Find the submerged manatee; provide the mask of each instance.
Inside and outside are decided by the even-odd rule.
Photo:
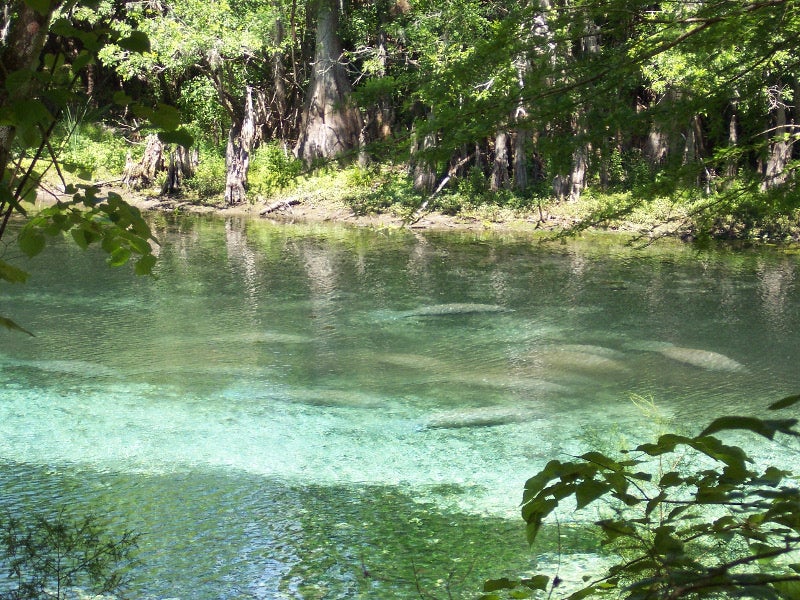
[[[558,347],[561,350],[571,352],[575,352],[600,356],[613,359],[622,359],[625,357],[624,353],[614,349],[602,346],[587,344],[565,344]]]
[[[722,354],[716,352],[700,349],[675,346],[668,342],[641,340],[626,344],[626,348],[658,353],[675,361],[712,371],[736,372],[745,370],[744,365]]]
[[[661,354],[666,357],[679,362],[712,371],[736,372],[744,370],[744,366],[740,363],[722,354],[706,350],[673,346],[668,346],[656,350]]]
[[[264,330],[251,330],[240,334],[228,335],[220,335],[212,337],[209,341],[217,343],[263,344],[304,344],[313,341],[310,336],[283,332]]]
[[[566,386],[540,378],[528,377],[524,377],[502,374],[476,374],[460,373],[455,376],[454,381],[469,385],[490,387],[524,393],[559,393],[569,391]]]
[[[536,354],[534,358],[534,364],[546,371],[567,372],[577,372],[595,375],[606,374],[621,374],[629,371],[627,366],[615,358],[594,352],[583,350],[578,347],[569,345],[562,347],[555,347]]]
[[[469,428],[490,427],[508,424],[532,421],[539,417],[534,411],[503,407],[494,406],[490,407],[468,408],[435,413],[426,420],[423,428],[432,429],[454,429]]]
[[[432,357],[415,354],[379,354],[372,359],[376,362],[396,366],[423,373],[432,374],[437,380],[473,386],[482,386],[527,393],[557,393],[567,391],[566,387],[541,378],[516,376],[505,373],[494,373],[489,371],[483,373],[475,372],[474,366],[443,361]]]
[[[475,314],[482,313],[495,313],[510,312],[510,309],[500,305],[491,304],[469,303],[446,303],[448,304],[427,305],[402,313],[401,316],[406,318],[417,317],[428,317]]]

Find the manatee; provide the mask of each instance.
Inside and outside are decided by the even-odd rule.
[[[372,359],[377,362],[406,368],[414,370],[421,370],[437,372],[437,373],[450,371],[454,370],[451,364],[435,358],[428,356],[417,354],[390,353],[377,355]]]
[[[573,350],[568,347],[557,347],[540,354],[535,359],[536,365],[547,370],[588,372],[589,373],[624,373],[629,371],[627,366],[614,358],[591,352]]]
[[[468,303],[446,303],[448,304],[427,305],[402,313],[401,316],[406,318],[415,317],[428,317],[475,314],[484,313],[497,313],[508,312],[511,310],[501,305],[490,304]]]
[[[666,357],[679,362],[712,371],[738,372],[744,370],[744,366],[740,363],[722,354],[716,352],[699,349],[689,348],[674,346],[667,346],[656,351]]]
[[[287,400],[298,403],[315,406],[362,409],[367,408],[377,408],[386,409],[388,402],[383,396],[332,388],[320,388],[306,389],[300,388],[291,391],[284,396]]]
[[[566,391],[567,387],[539,378],[518,376],[492,372],[478,373],[467,365],[446,362],[432,357],[414,354],[380,354],[373,359],[377,362],[397,366],[420,372],[431,373],[437,380],[476,386],[490,387],[522,392],[558,393]]]
[[[267,344],[300,344],[309,343],[313,340],[310,336],[257,329],[233,335],[221,335],[213,337],[210,341],[217,343]]]
[[[428,429],[452,429],[490,427],[514,423],[533,421],[539,416],[534,411],[495,406],[491,407],[470,408],[439,412],[432,415],[426,420],[424,427]]]
[[[17,365],[52,373],[90,377],[114,377],[118,375],[117,371],[109,367],[96,363],[78,360],[31,360],[27,361],[20,361],[15,364]]]
[[[586,344],[566,344],[557,347],[562,351],[575,352],[589,354],[615,359],[621,359],[625,357],[624,353],[614,349],[602,346]]]
[[[491,387],[510,390],[519,392],[558,393],[568,391],[567,387],[544,379],[531,377],[521,377],[512,375],[496,374],[498,375],[490,374],[483,375],[482,374],[455,374],[452,380],[471,385]]]
[[[669,347],[673,347],[674,345],[668,342],[648,340],[635,340],[624,343],[622,346],[628,350],[634,351],[655,352],[659,352],[664,349]]]
[[[737,372],[746,369],[742,364],[720,353],[699,349],[676,346],[668,342],[652,341],[637,341],[626,344],[627,348],[658,353],[675,361],[712,371]]]

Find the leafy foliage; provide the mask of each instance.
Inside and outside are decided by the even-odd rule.
[[[55,3],[13,2],[3,13],[3,44],[0,48],[0,162],[0,239],[4,235],[11,216],[16,215],[26,220],[18,236],[19,247],[27,256],[34,256],[43,250],[49,237],[67,233],[83,249],[96,243],[109,255],[108,263],[117,267],[135,258],[137,274],[149,274],[156,261],[150,244],[155,241],[140,213],[112,192],[103,199],[94,185],[68,185],[63,171],[75,172],[79,177],[89,178],[98,166],[84,155],[90,150],[76,139],[85,109],[75,109],[87,102],[80,89],[81,75],[95,60],[104,47],[113,45],[132,57],[150,51],[149,39],[143,32],[128,28],[112,29],[102,20],[110,18],[111,5],[88,1],[69,3],[70,11],[58,11]],[[166,138],[190,144],[190,136],[180,127],[181,117],[175,108],[163,103],[154,106],[136,102],[122,93],[116,101],[158,128]],[[42,178],[48,170],[54,170],[61,181],[64,195],[33,217],[24,203],[36,201],[43,189]],[[0,281],[24,282],[25,274],[0,259]],[[69,44],[45,46],[45,36],[71,40]],[[0,324],[10,329],[25,330],[8,318],[3,318]],[[85,28],[87,19],[94,27]],[[80,50],[67,51],[70,45]],[[64,149],[57,147],[60,138]]]
[[[718,418],[696,437],[667,433],[653,443],[641,444],[618,459],[591,450],[571,462],[551,461],[525,484],[522,508],[529,542],[534,544],[547,517],[566,504],[581,512],[602,502],[600,518],[595,521],[603,545],[621,558],[605,575],[564,594],[572,600],[613,591],[629,599],[741,597],[796,598],[800,588],[800,564],[796,563],[800,540],[800,491],[791,472],[771,466],[761,467],[742,448],[727,444],[713,434],[733,430],[746,430],[772,441],[778,434],[797,438],[796,419],[761,419],[739,416]],[[560,578],[540,575],[520,580],[498,579],[486,583],[484,598],[499,598],[498,591],[511,590],[516,598],[534,589],[558,592]],[[773,404],[772,409],[786,408],[800,402],[800,397],[793,396]]]
[[[98,594],[117,592],[125,585],[127,572],[134,563],[139,536],[129,531],[124,532],[117,538],[111,538],[98,518],[89,516],[78,519],[72,519],[61,513],[50,518],[39,514],[30,522],[25,523],[18,519],[9,517],[0,521],[0,561],[7,570],[4,583],[0,578],[0,600],[37,600],[43,598],[63,599],[73,596],[75,587]]]
[[[289,152],[276,143],[261,146],[254,153],[251,164],[251,176],[249,181],[250,189],[256,193],[268,196],[287,187],[302,173],[304,166],[302,162],[298,160]]]

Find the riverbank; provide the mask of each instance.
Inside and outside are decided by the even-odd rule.
[[[144,211],[241,216],[283,223],[310,223],[333,222],[359,227],[512,232],[523,234],[543,231],[559,234],[584,230],[625,232],[647,239],[669,237],[690,241],[701,239],[754,243],[800,244],[800,208],[778,211],[752,202],[731,206],[717,198],[637,198],[631,192],[597,193],[588,189],[577,202],[559,201],[551,197],[519,197],[510,193],[480,194],[445,188],[441,193],[426,197],[416,194],[405,179],[396,173],[370,172],[351,168],[308,175],[297,179],[288,187],[264,195],[254,191],[249,202],[227,207],[220,197],[202,197],[188,190],[181,196],[160,196],[158,188],[132,191],[115,180],[102,187],[101,195],[113,191]],[[52,194],[41,201],[53,202]]]
[[[135,192],[125,189],[113,189],[129,202],[144,211],[179,212],[194,214],[216,214],[222,216],[241,216],[283,223],[313,223],[332,222],[361,227],[418,229],[423,230],[464,230],[510,232],[546,232],[558,233],[584,229],[628,232],[652,237],[665,236],[689,239],[693,238],[693,225],[686,210],[675,204],[664,201],[656,202],[629,210],[624,216],[610,216],[614,212],[609,207],[610,197],[601,198],[589,197],[575,203],[550,201],[516,209],[488,204],[478,204],[446,212],[423,205],[416,209],[397,203],[374,210],[356,210],[351,200],[351,191],[329,185],[317,190],[313,183],[264,198],[259,196],[249,203],[232,206],[199,198],[158,196],[155,191]],[[599,213],[610,215],[599,219]]]

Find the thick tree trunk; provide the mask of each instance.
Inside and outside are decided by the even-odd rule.
[[[786,182],[788,175],[786,168],[791,158],[794,139],[791,134],[793,127],[788,127],[793,125],[788,117],[788,108],[783,97],[782,91],[778,91],[773,101],[773,133],[761,188],[765,190],[777,187]]]
[[[420,146],[423,151],[427,149],[432,148],[435,144],[435,136],[432,134],[426,134],[422,140],[421,144],[416,140],[411,150],[412,159],[411,164],[411,171],[413,182],[413,188],[419,192],[429,193],[433,191],[436,184],[436,174],[428,161],[424,159],[420,160],[414,156],[419,152]]]
[[[158,174],[165,169],[164,146],[156,134],[151,134],[146,139],[146,144],[144,153],[142,157],[138,162],[134,162],[129,154],[128,155],[122,181],[129,188],[137,190],[152,186],[156,180]]]
[[[182,146],[177,146],[173,151],[169,152],[169,165],[167,169],[166,177],[161,189],[161,195],[172,195],[180,192],[185,179],[190,178],[194,175],[198,163],[199,157],[196,149],[190,150]]]
[[[338,0],[317,0],[316,47],[309,92],[299,138],[295,150],[297,156],[310,164],[315,160],[333,158],[357,147],[362,124],[358,109],[351,104],[351,88],[344,66],[341,62],[342,49],[338,34]]]
[[[248,85],[246,92],[245,104],[243,113],[239,119],[234,116],[229,135],[226,151],[226,185],[224,198],[226,204],[230,206],[243,203],[246,199],[247,181],[250,155],[256,137],[255,114],[253,103],[252,90]]]
[[[528,185],[528,174],[527,143],[530,133],[525,129],[518,129],[514,135],[513,166],[513,183],[514,189],[520,192],[526,192]]]
[[[586,186],[586,178],[588,167],[588,158],[589,150],[587,145],[582,145],[573,151],[572,164],[572,169],[570,177],[569,198],[570,202],[575,202],[579,200],[582,192]]]
[[[54,11],[61,5],[60,1],[50,2],[48,10],[41,14],[22,0],[5,2],[0,15],[0,107],[5,107],[8,103],[32,97],[31,83],[13,86],[9,89],[6,85],[7,77],[17,72],[35,70],[47,33],[51,17]],[[9,159],[15,133],[14,126],[2,125],[0,129],[0,169],[5,169]]]
[[[728,145],[731,149],[737,147],[739,143],[738,116],[738,99],[731,100],[730,113],[728,120]],[[726,177],[733,178],[738,174],[738,163],[735,157],[728,159],[726,167]]]
[[[507,188],[509,183],[509,167],[508,144],[508,136],[507,132],[502,130],[497,132],[495,139],[494,160],[490,182],[490,190],[495,191]]]
[[[654,124],[652,123],[645,142],[644,150],[644,154],[651,165],[657,165],[661,164],[665,161],[669,151],[669,139],[667,135]]]

